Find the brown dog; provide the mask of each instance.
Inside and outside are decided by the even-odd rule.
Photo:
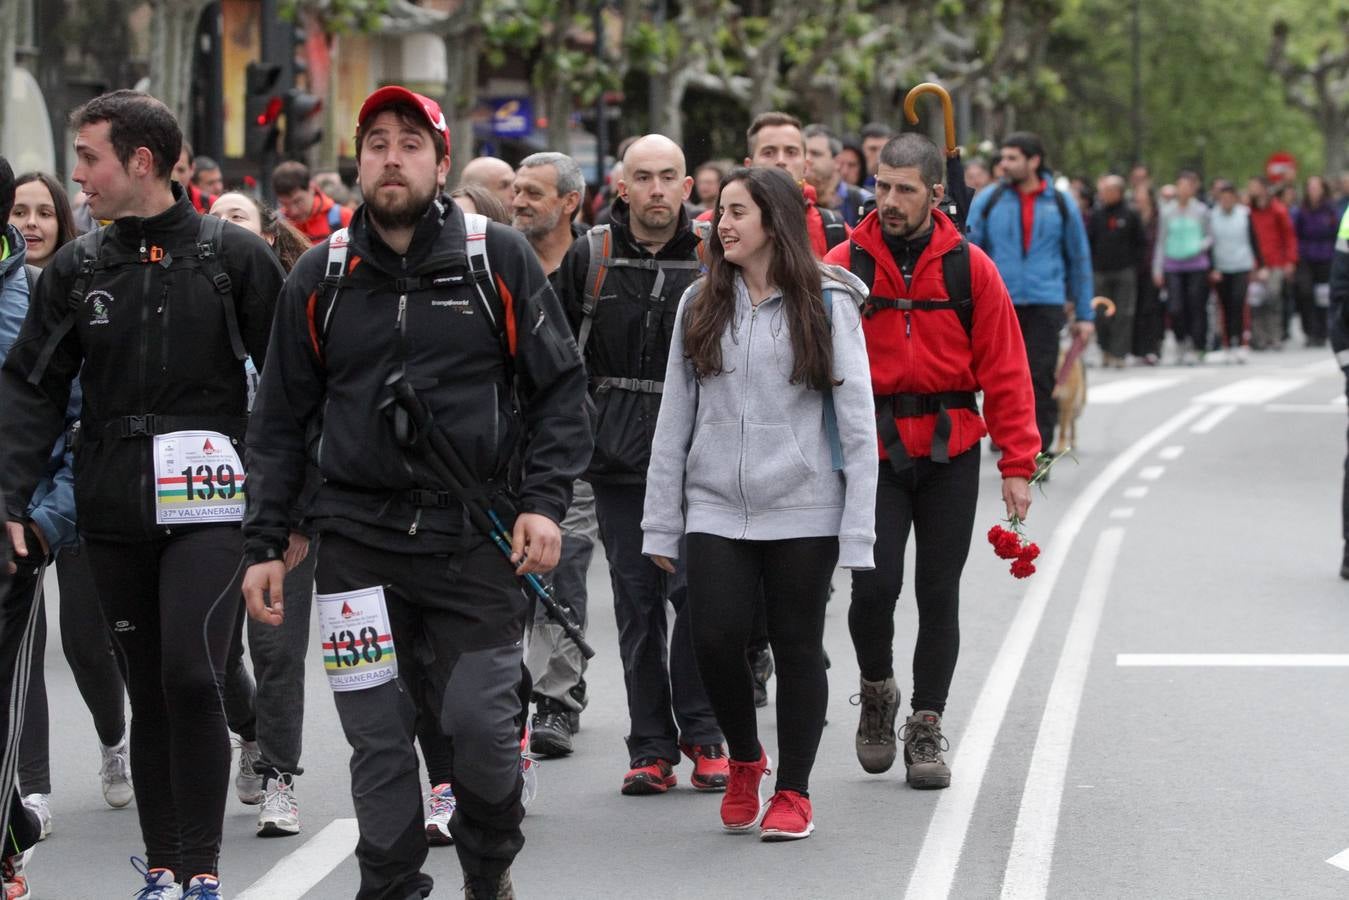
[[[1076,423],[1086,405],[1087,397],[1086,371],[1082,356],[1087,344],[1075,340],[1070,346],[1060,352],[1057,369],[1056,383],[1051,395],[1058,403],[1058,435],[1053,452],[1060,453],[1076,445]],[[1097,296],[1091,305],[1098,310],[1098,316],[1109,318],[1115,314],[1115,305],[1109,298]]]

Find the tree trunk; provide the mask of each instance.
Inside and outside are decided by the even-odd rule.
[[[3,137],[10,86],[10,75],[16,64],[15,56],[18,21],[18,0],[0,0],[0,137]]]
[[[478,18],[477,3],[465,3],[465,7],[473,7],[466,15],[467,22],[464,27],[447,32],[443,36],[447,57],[447,79],[441,105],[451,131],[451,169],[447,183],[450,187],[456,185],[465,165],[474,155],[474,140],[472,114],[478,102],[478,71],[483,39],[482,29],[476,24]]]
[[[187,123],[190,114],[191,74],[195,32],[198,19],[210,0],[154,0],[153,5],[152,26],[152,44],[150,64],[150,93],[165,103],[183,125]]]
[[[1326,105],[1326,110],[1322,117],[1321,129],[1325,143],[1324,173],[1333,178],[1338,178],[1340,174],[1349,171],[1349,158],[1346,154],[1346,143],[1349,139],[1349,129],[1346,125],[1346,116],[1349,116],[1349,108],[1338,108],[1333,101]]]
[[[677,144],[683,145],[683,121],[682,106],[689,80],[682,70],[667,78],[652,77],[650,81],[650,90],[657,96],[659,115],[659,119],[651,125],[651,132],[663,134]]]

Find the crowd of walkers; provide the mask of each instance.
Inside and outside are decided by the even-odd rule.
[[[367,97],[355,124],[356,185],[287,161],[270,175],[277,208],[225,184],[219,163],[192,154],[169,110],[146,94],[119,90],[74,112],[76,198],[49,174],[0,172],[0,478],[13,557],[0,610],[0,688],[8,695],[0,776],[15,786],[1,814],[5,900],[29,898],[25,859],[51,831],[43,572],[56,566],[62,645],[97,733],[104,801],[118,809],[136,801],[144,854],[135,858],[141,900],[218,899],[218,861],[230,781],[264,837],[298,835],[305,660],[314,626],[350,756],[361,900],[428,896],[427,847],[454,844],[468,897],[513,898],[509,866],[521,849],[534,757],[567,757],[587,705],[587,572],[598,541],[609,567],[628,714],[623,795],[668,794],[686,757],[693,789],[720,794],[720,827],[781,842],[815,830],[810,780],[828,703],[823,627],[835,568],[851,572],[848,622],[860,672],[856,755],[865,772],[883,774],[901,757],[912,788],[949,787],[942,719],[958,659],[960,579],[972,539],[984,436],[993,438],[1008,518],[1027,518],[1032,477],[1055,432],[1054,366],[1065,325],[1083,342],[1096,333],[1106,365],[1157,364],[1168,325],[1181,363],[1282,347],[1295,314],[1309,346],[1327,342],[1333,262],[1344,204],[1315,176],[1302,189],[1216,180],[1207,191],[1191,171],[1156,189],[1145,167],[1061,190],[1035,134],[1007,135],[995,162],[968,161],[962,185],[946,184],[950,161],[929,139],[869,124],[855,142],[774,111],[749,124],[744,161],[689,167],[682,147],[658,134],[625,140],[609,186],[588,203],[581,168],[564,153],[470,160],[452,191],[450,131],[435,101],[394,85]],[[910,711],[901,724],[894,621],[911,534],[917,546]],[[778,746],[764,746],[757,724],[775,673]],[[542,575],[561,613],[521,588]]]

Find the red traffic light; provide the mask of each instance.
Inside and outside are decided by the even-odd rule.
[[[266,109],[256,117],[257,125],[265,127],[277,121],[281,114],[283,109],[283,101],[281,97],[273,96],[268,101]]]

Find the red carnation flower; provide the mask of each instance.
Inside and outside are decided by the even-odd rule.
[[[1022,546],[1019,558],[1027,562],[1035,560],[1040,554],[1040,549],[1036,543],[1028,543]]]
[[[996,547],[1001,536],[1008,532],[999,525],[994,525],[987,534],[988,542]]]
[[[1036,568],[1030,560],[1023,558],[1018,558],[1011,564],[1010,571],[1013,576],[1019,579],[1025,578],[1035,573]]]
[[[995,546],[995,553],[1000,558],[1010,560],[1020,558],[1022,546],[1020,536],[1013,532],[1006,531],[1000,537]]]

